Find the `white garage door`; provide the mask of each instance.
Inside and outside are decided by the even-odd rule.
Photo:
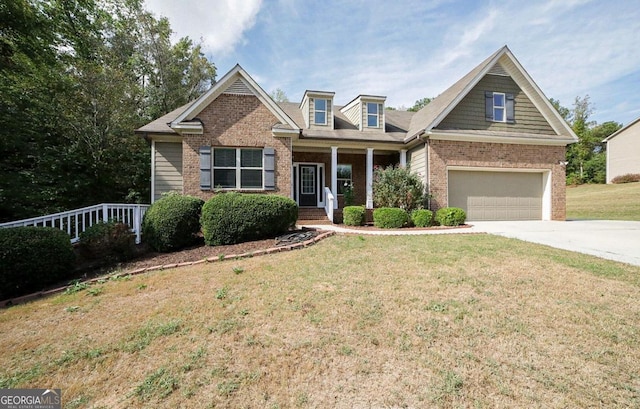
[[[542,173],[520,172],[503,172],[481,171],[450,170],[448,182],[449,206],[462,208],[466,211],[468,220],[472,221],[489,220],[542,220],[543,177]]]

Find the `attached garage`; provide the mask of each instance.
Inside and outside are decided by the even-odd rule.
[[[472,221],[493,220],[535,220],[550,219],[548,212],[550,195],[547,191],[549,172],[539,171],[496,171],[455,169],[448,171],[448,200],[449,206],[462,208],[466,211],[468,220]]]

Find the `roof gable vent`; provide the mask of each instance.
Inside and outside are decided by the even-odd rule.
[[[255,95],[251,90],[245,83],[242,79],[239,78],[234,82],[223,92],[224,94],[243,95]]]

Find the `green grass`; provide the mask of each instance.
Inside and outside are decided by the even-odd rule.
[[[46,384],[60,388],[72,408],[143,407],[223,408],[402,407],[468,408],[518,407],[640,407],[640,303],[640,268],[502,237],[479,235],[361,237],[337,235],[303,250],[167,270],[106,282],[98,298],[88,296],[86,291],[50,297],[0,311],[0,339],[0,387],[35,388]]]
[[[567,187],[567,219],[619,220],[629,220],[640,221],[640,181],[635,183],[617,184],[602,184],[584,185],[573,187]]]

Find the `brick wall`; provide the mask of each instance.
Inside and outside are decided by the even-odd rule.
[[[204,191],[200,190],[199,147],[204,146],[255,147],[273,147],[275,151],[275,158],[276,170],[275,174],[276,190],[265,192],[291,197],[291,138],[274,137],[271,130],[273,125],[279,122],[275,116],[255,96],[222,94],[200,113],[198,117],[203,123],[204,131],[203,135],[183,134],[183,192],[206,200],[213,196],[213,191]]]
[[[552,209],[551,213],[552,220],[566,220],[565,169],[559,162],[565,160],[565,146],[545,146],[449,141],[431,140],[429,144],[429,157],[430,191],[432,195],[431,206],[432,210],[447,206],[447,166],[465,166],[495,168],[533,169],[550,170],[552,182],[551,192]]]

